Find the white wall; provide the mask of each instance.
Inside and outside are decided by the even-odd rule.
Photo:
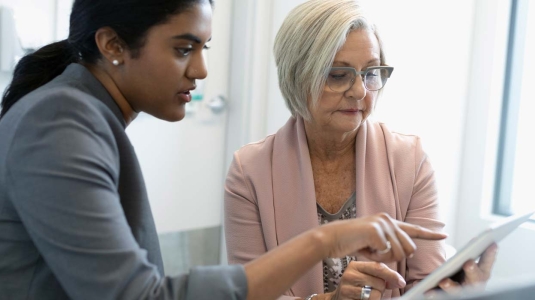
[[[41,46],[51,42],[55,38],[56,17],[56,0],[0,0],[0,6],[6,6],[12,8],[14,12],[17,24],[19,34],[23,46],[28,48]]]
[[[438,184],[442,215],[447,225],[446,230],[450,236],[448,242],[454,244],[455,230],[455,211],[460,158],[470,65],[471,43],[474,18],[474,1],[459,0],[443,1],[409,0],[405,1],[387,0],[363,0],[363,4],[375,20],[385,45],[387,62],[396,68],[380,100],[374,117],[386,123],[391,129],[404,133],[419,135],[435,169]],[[287,120],[289,113],[279,92],[273,55],[271,53],[270,60],[269,94],[267,100],[266,134],[274,133]],[[274,0],[272,31],[270,38],[273,43],[276,33],[290,9],[303,2],[303,0]]]
[[[53,41],[55,37],[56,19],[56,0],[0,0],[0,6],[8,7],[13,10],[16,20],[16,24],[19,35],[23,47],[27,48],[40,47]],[[11,73],[5,72],[0,72],[0,91],[2,94],[11,79]]]

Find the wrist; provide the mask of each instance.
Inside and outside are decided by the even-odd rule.
[[[302,300],[332,300],[332,293],[328,293],[324,294],[313,294],[306,297]]]
[[[333,298],[333,293],[327,293],[323,294],[317,294],[310,300],[332,300]]]
[[[315,228],[315,229],[311,231],[310,238],[312,241],[311,245],[314,245],[315,251],[315,252],[320,254],[321,255],[320,259],[324,259],[330,255],[328,255],[331,251],[332,246],[329,240],[329,234],[325,231],[327,231],[325,226],[320,226]]]

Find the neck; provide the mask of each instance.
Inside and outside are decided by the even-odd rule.
[[[324,130],[321,126],[312,122],[304,121],[305,129],[310,155],[324,161],[338,160],[347,156],[353,156],[355,151],[355,141],[357,133],[357,130],[342,133],[329,131]]]
[[[107,71],[100,67],[94,65],[84,64],[84,65],[101,83],[106,89],[116,103],[119,107],[122,113],[124,119],[127,127],[137,116],[139,114],[134,110],[130,104],[121,92],[117,85],[113,79]]]

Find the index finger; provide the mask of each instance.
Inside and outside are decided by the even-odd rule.
[[[398,221],[397,226],[405,232],[412,238],[422,239],[429,240],[441,240],[447,238],[448,236],[447,234],[439,232],[436,232],[420,226],[407,223]]]

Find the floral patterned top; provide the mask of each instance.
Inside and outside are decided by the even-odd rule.
[[[331,292],[337,288],[343,273],[350,262],[356,260],[356,257],[352,256],[348,256],[340,258],[327,258],[323,260],[323,271],[324,293]],[[327,212],[317,203],[317,209],[318,221],[320,225],[328,223],[337,220],[351,219],[356,218],[356,195],[354,192],[344,204],[340,210],[335,214],[331,214]]]

